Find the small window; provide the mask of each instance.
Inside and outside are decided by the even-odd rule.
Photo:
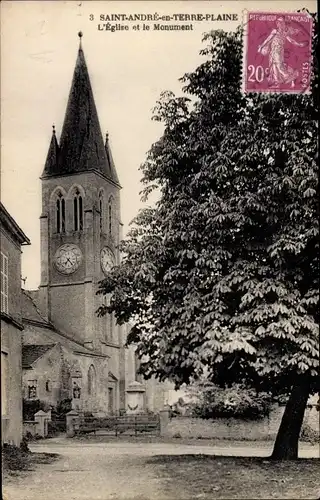
[[[28,381],[28,399],[37,399],[37,381],[35,380],[30,380],[32,381]]]
[[[57,233],[64,233],[65,231],[65,200],[61,193],[59,191],[58,196],[56,202],[56,229]]]
[[[46,383],[46,392],[51,392],[51,384],[50,380],[47,380]]]
[[[8,277],[9,279],[8,272],[8,256],[1,252],[1,312],[8,313],[9,309],[8,304]]]
[[[77,231],[82,231],[83,229],[83,202],[82,197],[80,194],[78,188],[75,192],[73,203],[74,207],[74,230]]]

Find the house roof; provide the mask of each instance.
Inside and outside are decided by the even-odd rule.
[[[21,302],[22,316],[24,320],[30,320],[39,322],[49,327],[51,327],[50,323],[46,320],[44,316],[42,316],[40,309],[36,305],[37,298],[38,294],[38,290],[26,291],[28,290],[22,290],[21,297]]]
[[[104,144],[88,71],[83,50],[81,44],[81,33],[80,38],[80,44],[72,81],[66,112],[59,144],[56,137],[54,129],[42,177],[47,177],[61,175],[67,175],[89,171],[96,171],[120,187],[119,180],[113,163],[112,156],[108,154],[109,146]]]
[[[29,239],[18,225],[11,215],[9,213],[5,208],[3,204],[0,201],[0,219],[1,225],[3,225],[6,229],[6,230],[10,232],[11,236],[21,245],[25,244],[30,245],[30,241]]]
[[[31,368],[33,363],[43,356],[44,354],[53,348],[57,344],[37,345],[31,344],[33,345],[23,345],[22,348],[22,368]]]

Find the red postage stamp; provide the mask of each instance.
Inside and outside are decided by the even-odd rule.
[[[242,88],[244,92],[269,92],[292,93],[310,93],[312,45],[313,23],[312,17],[306,13],[294,13],[248,12],[245,23]]]

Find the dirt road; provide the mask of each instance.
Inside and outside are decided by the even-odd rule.
[[[61,456],[51,464],[40,464],[35,471],[25,473],[11,479],[4,487],[4,492],[8,500],[145,500],[171,500],[178,497],[183,498],[183,492],[172,491],[161,474],[161,465],[148,463],[148,457],[159,455],[173,455],[187,454],[267,456],[271,450],[266,448],[249,446],[223,446],[189,445],[161,443],[137,443],[119,442],[101,443],[86,441],[75,441],[68,439],[54,439],[35,444],[30,446],[31,451],[57,453]]]

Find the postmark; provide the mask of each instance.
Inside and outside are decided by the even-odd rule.
[[[264,93],[268,92],[281,93],[310,93],[310,88],[312,65],[312,45],[313,23],[312,17],[306,12],[297,13],[267,12],[247,12],[244,27],[244,41],[242,87],[243,92],[257,92]]]

